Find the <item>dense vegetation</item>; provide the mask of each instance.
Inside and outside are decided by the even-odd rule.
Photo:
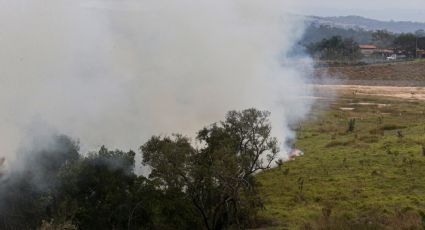
[[[295,146],[305,151],[305,155],[284,163],[276,168],[255,174],[263,169],[267,169],[278,151],[276,139],[270,136],[269,113],[252,109],[239,112],[229,112],[225,120],[200,130],[196,138],[197,145],[182,135],[153,137],[140,147],[144,164],[152,169],[148,178],[134,174],[135,152],[111,151],[103,147],[98,151],[82,156],[77,144],[65,136],[56,135],[47,147],[37,146],[22,153],[22,169],[13,171],[8,180],[0,188],[0,229],[241,229],[260,226],[275,229],[423,229],[425,225],[425,172],[421,169],[425,167],[425,102],[381,98],[351,94],[347,94],[328,107],[316,107],[307,121],[295,126],[298,136]],[[354,110],[340,110],[347,107]]]
[[[320,59],[329,60],[340,60],[344,59],[346,61],[352,61],[360,59],[361,57],[359,46],[353,39],[348,38],[344,39],[340,36],[335,36],[328,39],[323,39],[322,41],[308,45],[307,50],[312,56]]]
[[[356,43],[363,44],[367,44],[373,41],[373,32],[360,29],[355,29],[349,28],[349,29],[334,27],[326,25],[321,25],[311,24],[307,26],[304,35],[300,42],[304,46],[315,43],[320,42],[324,39],[328,39],[335,36],[339,36],[343,39],[353,39]]]
[[[261,173],[257,178],[261,185],[260,192],[265,200],[265,209],[261,214],[276,225],[275,229],[423,229],[425,225],[425,149],[425,102],[383,98],[357,95],[348,93],[327,107],[317,106],[308,120],[297,125],[298,138],[295,145],[304,151],[305,155],[274,169]],[[341,108],[350,108],[354,110],[341,110]]]
[[[238,112],[232,111],[227,114],[225,121],[213,124],[200,130],[196,138],[196,148],[188,138],[178,134],[164,137],[154,136],[140,147],[143,157],[143,163],[152,170],[148,178],[134,174],[135,152],[111,151],[103,147],[99,151],[83,156],[79,153],[78,145],[66,136],[56,135],[46,146],[39,143],[20,154],[20,168],[14,168],[8,180],[2,183],[0,189],[0,229],[167,229],[206,229],[245,228],[255,225],[258,211],[262,206],[262,200],[257,191],[257,185],[254,174],[260,170],[269,168],[279,150],[277,140],[271,136],[271,129],[268,118],[270,113],[251,109]]]

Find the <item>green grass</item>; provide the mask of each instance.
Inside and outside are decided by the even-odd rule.
[[[425,211],[425,157],[422,152],[422,144],[425,144],[425,103],[417,101],[413,102],[391,99],[364,97],[344,97],[326,108],[320,107],[314,109],[306,122],[300,124],[298,128],[296,146],[304,151],[305,155],[293,161],[287,162],[280,167],[260,173],[257,178],[261,185],[260,191],[265,201],[265,208],[260,215],[270,220],[277,225],[270,229],[298,229],[307,223],[314,223],[324,216],[324,210],[331,210],[331,217],[342,217],[349,220],[354,220],[372,211],[381,215],[390,215],[404,210]],[[355,132],[347,133],[348,123],[351,118],[356,118]],[[356,105],[357,102],[372,102],[390,105],[380,108],[375,105]],[[354,107],[355,111],[341,111],[339,107]],[[304,181],[301,192],[300,180]]]

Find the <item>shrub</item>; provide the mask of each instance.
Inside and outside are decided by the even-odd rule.
[[[352,118],[354,119],[350,119],[348,123],[347,133],[348,132],[354,132],[355,128],[356,119]]]

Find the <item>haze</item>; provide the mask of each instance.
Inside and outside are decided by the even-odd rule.
[[[295,13],[306,15],[327,16],[335,16],[356,15],[381,20],[411,21],[425,22],[425,4],[423,0],[397,1],[376,0],[372,1],[362,0],[355,1],[343,0],[330,0],[326,1],[314,0],[301,0],[294,4],[301,10],[296,11]]]

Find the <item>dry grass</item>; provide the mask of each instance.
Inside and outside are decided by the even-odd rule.
[[[393,63],[372,65],[358,66],[333,67],[325,68],[317,68],[314,75],[319,79],[323,78],[337,80],[342,80],[346,83],[352,84],[369,85],[385,85],[408,86],[425,86],[425,61],[414,61],[410,62]]]

